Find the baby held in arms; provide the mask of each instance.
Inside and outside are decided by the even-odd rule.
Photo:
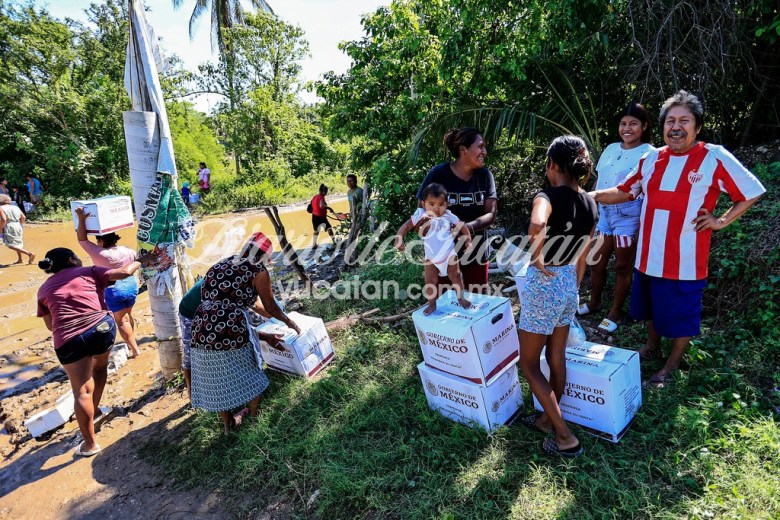
[[[460,219],[447,209],[448,202],[447,191],[441,184],[432,183],[423,190],[423,207],[417,209],[410,219],[401,226],[397,232],[394,246],[401,251],[405,251],[404,238],[410,230],[415,230],[423,238],[425,255],[425,284],[424,293],[429,304],[423,314],[429,315],[436,310],[436,301],[438,294],[438,277],[449,277],[458,297],[458,303],[466,309],[472,305],[463,295],[464,284],[455,247],[454,235],[463,234],[464,249],[469,249],[471,245],[471,236],[469,230]]]

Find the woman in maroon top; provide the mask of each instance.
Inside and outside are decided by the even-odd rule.
[[[69,378],[75,399],[75,414],[84,440],[74,453],[79,456],[92,456],[102,450],[96,441],[93,420],[101,398],[107,377],[108,356],[116,334],[116,324],[104,301],[104,289],[115,281],[127,278],[137,270],[141,263],[135,261],[120,269],[111,269],[100,267],[82,267],[82,261],[68,248],[56,248],[47,252],[45,258],[38,263],[40,268],[51,275],[38,290],[38,314],[53,334],[53,341],[56,354]]]

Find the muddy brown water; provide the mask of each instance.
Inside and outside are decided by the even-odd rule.
[[[35,265],[10,265],[17,260],[14,252],[0,246],[0,395],[10,395],[24,383],[43,376],[55,360],[49,339],[50,334],[36,314],[37,309],[36,298],[38,288],[48,276]],[[216,261],[237,251],[250,233],[261,231],[267,234],[278,248],[274,228],[263,211],[206,216],[196,223],[195,247],[187,251],[194,275],[204,273]],[[79,248],[72,222],[29,224],[24,231],[25,248],[34,252],[40,260],[46,251],[55,247],[67,247],[75,251],[86,265],[91,265],[90,258]],[[281,220],[291,244],[298,249],[310,247],[312,238],[311,215],[306,212],[304,205],[279,209]],[[135,247],[135,227],[119,231],[120,244]],[[336,212],[348,212],[348,202],[345,198],[328,200]],[[148,310],[148,293],[139,296],[134,313]],[[330,242],[326,234],[320,233],[319,242]],[[39,348],[25,348],[37,344]],[[339,224],[332,220],[334,227]]]

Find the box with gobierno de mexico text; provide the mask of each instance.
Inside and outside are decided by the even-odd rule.
[[[285,350],[277,350],[264,341],[259,340],[260,354],[262,359],[269,367],[310,378],[322,370],[334,357],[333,347],[322,320],[318,318],[303,315],[296,312],[291,312],[287,315],[301,328],[301,335],[297,334],[283,323],[275,319],[271,319],[255,327],[254,331],[273,334],[279,334],[283,336],[280,345]]]
[[[560,408],[564,419],[585,427],[590,433],[617,443],[627,430],[637,410],[642,405],[641,379],[639,357],[637,352],[585,341],[582,345],[569,345],[566,349],[566,385],[560,403]],[[543,373],[549,378],[549,369],[543,351],[540,362]],[[543,410],[535,397],[534,404],[538,410]]]
[[[513,364],[506,368],[486,385],[478,385],[428,366],[425,362],[418,364],[418,369],[430,408],[450,419],[471,426],[477,424],[489,431],[511,423],[517,416],[523,406],[522,389],[518,377],[517,365]]]
[[[84,211],[88,214],[85,223],[88,234],[95,235],[106,234],[134,226],[134,216],[131,198],[127,196],[106,196],[100,198],[88,200],[75,200],[70,203],[72,216],[74,224],[74,228],[78,228],[78,217],[75,210],[79,207],[84,207]]]
[[[437,300],[437,310],[426,317],[422,308],[414,312],[412,316],[425,362],[431,367],[481,385],[485,385],[505,368],[519,359],[519,341],[510,302],[507,298],[464,292],[464,297],[471,302],[471,307],[463,308],[457,302],[454,291],[448,291]]]

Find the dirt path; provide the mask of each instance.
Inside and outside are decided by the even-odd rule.
[[[100,426],[98,440],[104,451],[90,459],[76,458],[73,453],[81,438],[75,419],[44,439],[33,439],[23,424],[26,418],[50,406],[71,388],[51,345],[51,335],[36,316],[36,291],[47,276],[35,266],[5,264],[15,259],[10,251],[0,248],[0,412],[0,519],[124,518],[234,518],[225,501],[208,490],[177,490],[165,476],[164,469],[150,465],[138,456],[137,447],[164,431],[174,428],[186,419],[191,412],[186,397],[179,392],[166,393],[159,375],[159,363],[154,341],[147,293],[140,294],[133,313],[137,322],[137,336],[144,353],[110,376],[101,404],[113,407],[114,411]],[[273,235],[272,229],[261,212],[206,218],[199,223],[195,249],[190,251],[194,273],[202,273],[216,260],[234,252],[236,245],[231,235],[241,235],[258,226]],[[38,253],[56,246],[69,247],[80,253],[71,222],[29,225],[24,232],[26,245]],[[282,210],[286,229],[310,232],[310,217],[301,206]],[[316,278],[337,276],[337,266],[311,269]],[[254,511],[255,516],[279,517],[272,500],[267,511]],[[336,202],[337,209],[346,208],[346,199]],[[303,244],[308,245],[310,239],[303,235]],[[127,230],[124,235],[132,237],[132,230]]]
[[[151,466],[137,455],[137,447],[150,438],[176,426],[191,413],[186,397],[180,392],[166,393],[162,384],[156,377],[158,371],[157,352],[148,346],[141,356],[110,376],[103,401],[115,409],[101,425],[98,436],[103,451],[91,459],[77,458],[72,454],[81,439],[75,420],[68,423],[46,440],[33,440],[23,427],[15,434],[3,435],[0,489],[0,518],[72,519],[79,518],[127,519],[134,518],[151,518],[182,519],[194,516],[205,519],[230,518],[219,497],[206,491],[194,490],[184,491],[175,489],[166,478],[161,468]],[[38,386],[32,391],[3,399],[3,409],[10,417],[6,422],[19,421],[29,407],[49,401],[67,391],[69,385],[63,375]]]

